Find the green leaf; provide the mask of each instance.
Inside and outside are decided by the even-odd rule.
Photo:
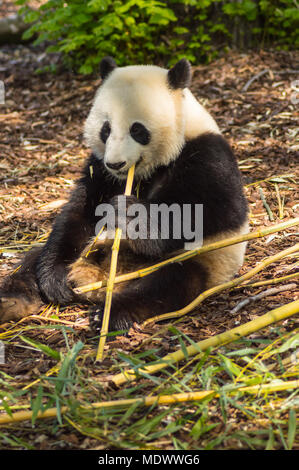
[[[275,438],[275,436],[272,427],[270,427],[269,432],[269,437],[266,446],[265,450],[274,450]]]
[[[154,24],[167,26],[171,21],[177,21],[177,18],[172,10],[165,8],[156,7],[152,9],[152,13],[150,17],[149,24]]]
[[[208,432],[214,428],[219,424],[217,423],[211,424],[207,424],[205,423],[206,417],[201,417],[195,424],[192,429],[190,433],[190,435],[196,439],[200,438],[202,435]]]
[[[237,350],[226,353],[226,355],[230,357],[233,356],[241,356],[243,357],[245,355],[256,354],[256,349],[252,348],[244,348]]]
[[[238,376],[240,372],[241,368],[238,366],[232,361],[227,357],[219,353],[218,353],[221,358],[222,359],[226,370],[232,375]]]
[[[189,29],[185,28],[187,27],[182,27],[178,26],[180,27],[176,27],[172,30],[176,33],[179,34],[184,34],[189,32]]]
[[[0,402],[7,414],[11,417],[13,416],[13,414],[10,407],[9,406],[7,402],[4,398],[1,398]]]
[[[65,387],[69,379],[71,378],[72,370],[75,364],[76,358],[78,354],[84,345],[81,341],[78,341],[66,355],[63,360],[61,367],[57,376],[55,388],[56,393],[61,393]]]
[[[40,384],[37,391],[37,395],[36,397],[32,403],[32,425],[34,425],[39,411],[42,411],[42,404],[43,392],[43,388]]]
[[[290,409],[289,413],[288,428],[288,435],[287,439],[288,447],[290,450],[292,449],[296,434],[296,413],[295,409]]]
[[[87,4],[87,7],[88,11],[93,12],[93,11],[98,13],[107,11],[108,8],[110,3],[110,0],[89,0]]]
[[[31,11],[27,13],[24,19],[25,23],[32,23],[38,20],[40,16],[39,12],[37,11]]]
[[[286,351],[289,349],[294,349],[298,347],[299,345],[299,333],[290,338],[279,347],[278,352],[279,353],[281,353]]]
[[[82,24],[90,21],[92,17],[89,15],[82,13],[76,15],[71,17],[70,20],[71,24],[77,27],[80,27]]]
[[[36,349],[41,351],[47,355],[58,361],[60,360],[60,353],[57,351],[44,344],[38,342],[32,339],[21,335],[20,337],[23,341]]]

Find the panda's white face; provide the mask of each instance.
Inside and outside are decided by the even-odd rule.
[[[135,164],[135,177],[140,178],[146,178],[159,166],[168,164],[177,158],[186,140],[194,138],[204,132],[219,132],[217,125],[208,112],[203,108],[186,87],[188,82],[188,63],[180,61],[170,71],[156,66],[131,66],[119,68],[113,68],[107,75],[96,95],[93,106],[85,123],[85,137],[89,146],[97,157],[103,160],[106,167],[113,175],[119,178],[125,178],[130,167]]]
[[[182,90],[171,90],[167,85],[167,70],[153,66],[131,66],[115,69],[104,82],[98,91],[92,108],[85,124],[85,135],[87,142],[97,157],[103,159],[108,170],[114,175],[120,178],[125,178],[128,170],[132,164],[136,165],[135,173],[137,177],[148,177],[157,166],[167,164],[177,156],[184,143],[184,127],[182,107]]]

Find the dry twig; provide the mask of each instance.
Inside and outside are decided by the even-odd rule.
[[[267,296],[274,295],[281,292],[294,289],[298,286],[294,283],[291,284],[289,284],[281,286],[280,287],[267,289],[267,290],[253,296],[251,296],[243,300],[236,305],[230,312],[231,314],[235,314],[245,306],[253,302],[261,299]]]
[[[264,69],[264,70],[255,75],[246,83],[242,89],[243,93],[244,92],[248,91],[249,88],[253,82],[260,78],[267,73],[271,72],[268,70],[270,69]]]

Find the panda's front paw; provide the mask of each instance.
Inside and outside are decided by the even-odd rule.
[[[87,261],[85,258],[81,257],[74,262],[70,265],[68,274],[67,279],[69,284],[74,288],[80,287],[88,284],[96,282],[102,279],[103,273],[100,267]]]

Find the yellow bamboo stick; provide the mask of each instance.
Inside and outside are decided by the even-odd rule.
[[[88,258],[89,255],[93,248],[93,247],[100,236],[103,232],[105,228],[105,226],[102,226],[102,227],[99,231],[95,237],[91,242],[89,246],[85,255],[85,258]]]
[[[44,375],[47,377],[48,377],[58,372],[61,366],[61,364],[60,362],[46,372]],[[32,387],[41,381],[41,377],[37,379],[23,387],[22,386],[22,390],[26,390]]]
[[[117,400],[98,402],[89,405],[81,407],[82,410],[89,411],[97,409],[102,409],[122,406],[127,407],[138,403],[143,406],[162,405],[179,403],[191,401],[201,401],[208,397],[218,397],[221,395],[214,390],[208,390],[204,391],[198,391],[174,394],[172,395],[158,395],[149,397]],[[262,384],[250,386],[240,387],[227,391],[227,393],[234,393],[241,392],[258,394],[289,390],[299,387],[299,380],[293,380],[291,381],[283,382],[276,384]],[[0,414],[0,425],[31,420],[33,412],[31,411],[21,411],[11,414],[13,415],[4,414]],[[52,418],[57,416],[57,408],[50,408],[45,411],[37,414],[38,419]],[[60,415],[67,413],[69,409],[66,405],[60,408]]]
[[[291,316],[299,312],[299,300],[297,300],[273,310],[245,324],[220,334],[211,337],[201,341],[193,345],[188,346],[185,351],[181,349],[163,357],[160,362],[154,365],[145,366],[138,371],[139,374],[145,373],[148,374],[153,374],[173,363],[179,362],[185,358],[186,351],[189,357],[193,356],[210,348],[217,347],[224,345],[248,335],[252,334],[252,333]],[[115,385],[120,385],[128,381],[134,380],[137,376],[135,371],[131,369],[118,374],[111,378]]]
[[[291,389],[298,388],[299,386],[299,380],[291,380],[293,381],[289,381],[280,383],[276,383],[262,384],[244,387],[239,388],[238,390],[244,392],[252,393],[252,394],[269,393]]]
[[[298,277],[299,277],[299,272],[295,273],[277,278],[270,279],[262,281],[260,281],[252,283],[246,283],[239,286],[237,286],[241,288],[248,287],[257,287],[275,284],[277,284],[284,281],[294,279]]]
[[[24,421],[32,419],[32,411],[21,411],[13,413],[12,414],[11,416],[5,413],[6,414],[0,414],[0,425],[5,424]],[[50,408],[42,412],[37,413],[37,418],[49,418],[57,416],[57,409],[55,408]],[[67,412],[68,408],[67,406],[63,406],[60,410],[60,414],[65,414]]]
[[[178,255],[146,268],[118,276],[115,279],[115,283],[118,283],[128,281],[148,275],[168,264],[185,261],[197,255],[236,244],[262,237],[284,230],[293,226],[299,225],[299,217],[282,223],[275,225],[253,232],[236,237],[227,238],[217,242],[203,246],[200,248],[188,251]],[[106,287],[107,283],[107,280],[101,281],[76,288],[75,292],[79,294]]]
[[[117,265],[118,255],[122,231],[118,226],[115,233],[114,242],[112,248],[112,252],[110,269],[107,284],[106,295],[102,326],[98,348],[96,356],[96,361],[102,361],[104,352],[104,348],[108,331],[111,306],[112,301],[113,289],[115,280]],[[131,195],[132,188],[134,176],[135,164],[129,169],[128,173],[125,191],[125,196]]]

